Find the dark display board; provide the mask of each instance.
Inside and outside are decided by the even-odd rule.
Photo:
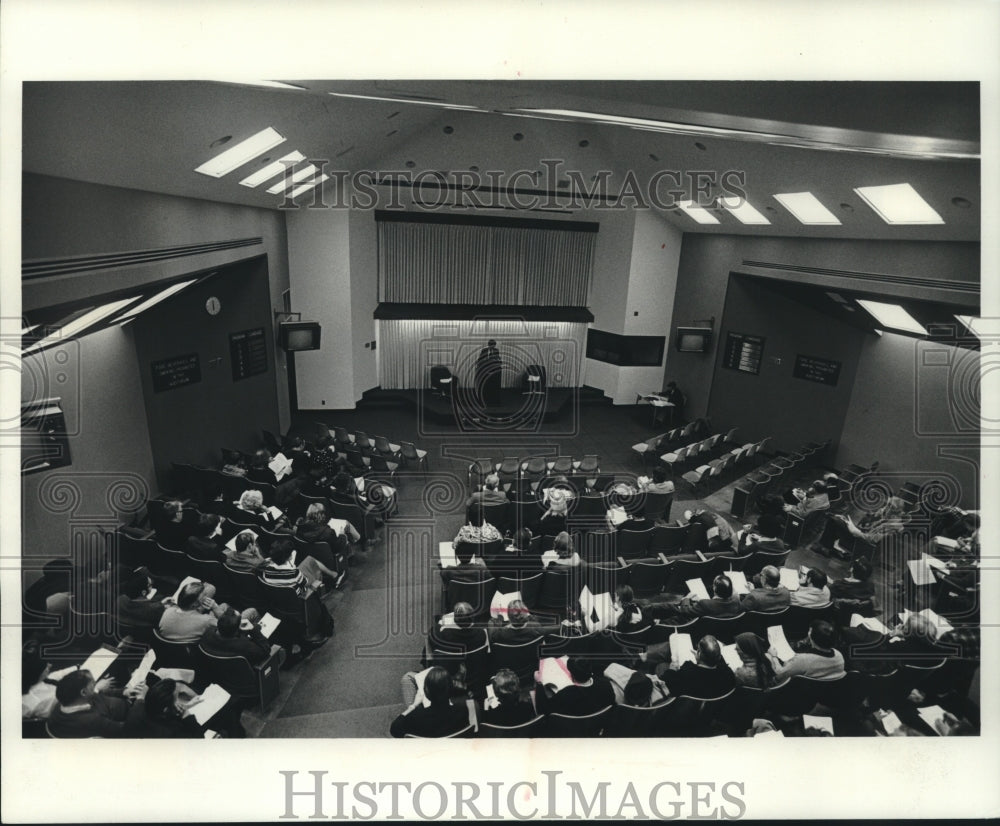
[[[765,338],[758,336],[729,332],[727,336],[723,359],[723,366],[727,368],[756,375],[759,374]]]
[[[197,353],[193,353],[157,361],[151,363],[153,389],[156,393],[186,385],[201,382],[201,376],[199,358]]]
[[[837,385],[842,362],[822,358],[797,354],[794,368],[793,377],[833,386]]]
[[[626,336],[602,331],[591,327],[587,332],[586,353],[587,358],[621,366],[660,366],[663,361],[665,338],[661,336]]]
[[[230,334],[230,350],[233,381],[238,381],[268,371],[265,335],[265,328],[256,328]]]

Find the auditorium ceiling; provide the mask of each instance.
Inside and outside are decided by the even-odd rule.
[[[684,232],[894,240],[976,241],[980,239],[980,124],[978,83],[897,82],[353,81],[281,79],[296,88],[277,88],[227,82],[30,82],[23,84],[23,169],[28,172],[201,199],[277,209],[283,198],[238,181],[293,151],[323,165],[333,181],[373,170],[380,203],[421,201],[439,208],[508,215],[518,212],[595,217],[596,209],[647,204]],[[888,224],[855,189],[909,184],[940,219],[938,223]],[[278,131],[285,142],[217,179],[195,172],[197,166],[269,126]],[[825,224],[801,224],[776,194],[811,192],[830,213]],[[744,224],[718,200],[742,195],[760,213],[760,224]],[[686,199],[706,207],[702,225],[677,205]],[[308,203],[313,196],[305,192],[296,203]]]

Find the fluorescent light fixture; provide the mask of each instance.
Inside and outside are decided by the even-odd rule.
[[[853,188],[855,192],[887,223],[893,225],[916,225],[943,224],[944,220],[916,191],[909,183],[891,185]]]
[[[230,81],[223,81],[243,85],[250,85],[271,88],[302,90],[307,89],[303,86],[278,81],[268,80],[234,80]]]
[[[380,101],[403,104],[422,105],[448,109],[482,111],[486,111],[477,106],[471,105],[452,104],[445,102],[419,100],[404,98],[332,92],[328,92],[332,96],[353,99]]]
[[[283,177],[278,183],[267,189],[268,194],[278,194],[293,184],[300,182],[314,175],[318,170],[316,166],[312,164],[308,165],[297,171],[287,178]]]
[[[199,279],[195,278],[174,284],[167,287],[141,303],[129,310],[116,320],[117,323],[121,323],[131,319],[160,302],[182,290]]]
[[[89,328],[101,320],[123,308],[135,300],[134,296],[97,307],[81,315],[48,336],[25,349],[23,353],[28,353],[55,343],[66,341]]]
[[[900,305],[860,299],[856,299],[858,303],[884,327],[902,331],[924,335],[928,335],[928,331]]]
[[[36,329],[41,325],[37,324],[33,324],[26,327],[22,328],[21,335],[24,336]]]
[[[742,223],[746,225],[769,225],[770,221],[744,198],[733,196],[728,197],[719,197],[718,203],[730,212]]]
[[[256,187],[268,180],[288,169],[290,165],[305,160],[305,156],[300,152],[296,150],[269,164],[258,171],[240,181],[240,185],[251,188]]]
[[[690,200],[681,200],[677,202],[678,207],[698,223],[701,224],[719,224],[718,219],[702,207],[695,204]]]
[[[834,214],[827,209],[811,192],[775,194],[774,197],[803,224],[812,225],[840,225],[841,223]]]
[[[269,127],[230,148],[198,167],[195,171],[212,177],[219,178],[287,140],[273,128]]]
[[[298,186],[289,193],[288,197],[293,199],[299,195],[314,188],[325,181],[329,179],[329,175],[323,174],[314,180]]]

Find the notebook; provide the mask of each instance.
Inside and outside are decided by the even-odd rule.
[[[754,739],[771,738],[784,738],[785,735],[779,730],[771,730],[755,733],[753,737]]]
[[[259,621],[259,627],[262,634],[265,638],[270,638],[282,621],[269,613],[266,613]]]
[[[750,589],[743,571],[730,571],[725,574],[732,583],[735,595],[748,594]]]
[[[948,549],[957,549],[958,545],[957,540],[942,536],[937,536],[932,539],[936,546]]]
[[[339,536],[344,536],[348,524],[348,520],[331,517],[328,521],[328,526]]]
[[[670,638],[671,659],[674,664],[679,666],[686,662],[696,663],[696,657],[693,647],[691,635],[687,633],[674,633]]]
[[[279,508],[275,506],[270,506],[265,509],[267,513],[271,519],[277,521],[283,516],[283,512]]]
[[[780,584],[785,586],[790,591],[797,591],[800,586],[798,570],[784,567],[780,569]]]
[[[783,664],[794,658],[795,654],[787,640],[782,626],[778,625],[768,627],[767,637],[772,649],[774,653]]]
[[[218,685],[213,683],[208,686],[200,696],[200,701],[189,709],[189,714],[194,717],[200,725],[205,725],[230,699],[230,693]]]
[[[274,472],[277,481],[279,481],[291,472],[292,462],[282,453],[278,453],[268,464],[269,468]]]
[[[455,567],[458,563],[454,551],[453,543],[451,541],[439,542],[439,555],[440,566],[443,568]]]
[[[907,563],[911,576],[915,585],[922,586],[933,585],[936,581],[931,567],[923,556],[920,560],[908,560]]]
[[[693,578],[686,581],[686,585],[690,594],[694,594],[693,599],[710,599],[710,596],[702,579],[698,578]]]
[[[611,523],[617,526],[621,524],[627,520],[627,514],[623,507],[619,506],[614,506],[608,510],[608,518]]]
[[[949,631],[953,630],[952,624],[946,619],[939,615],[930,608],[920,610],[919,614],[925,616],[937,628],[939,637]],[[907,618],[912,612],[906,609],[902,609],[899,614],[902,622],[905,622]]]
[[[425,696],[423,696],[423,687],[425,679],[431,668],[427,668],[420,672],[414,674],[413,678],[417,688],[418,696],[422,696],[422,707],[429,708],[431,704],[429,699]]]

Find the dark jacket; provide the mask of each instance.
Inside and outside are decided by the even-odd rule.
[[[614,691],[609,681],[601,674],[595,674],[591,686],[570,685],[560,690],[550,698],[546,696],[544,689],[538,689],[535,694],[536,706],[539,712],[545,714],[556,713],[575,716],[589,715],[615,703]]]
[[[440,737],[460,731],[469,725],[468,707],[464,704],[454,705],[449,702],[432,705],[428,708],[420,705],[407,715],[400,715],[391,723],[390,731],[391,737],[400,738],[410,734],[420,737]]]
[[[223,637],[216,628],[212,628],[205,632],[200,642],[200,647],[210,654],[221,656],[240,656],[246,658],[251,665],[256,665],[265,661],[270,653],[270,644],[255,624],[249,632],[239,631],[232,637]]]
[[[686,661],[678,670],[671,670],[665,663],[657,667],[657,673],[667,686],[671,694],[675,696],[683,695],[700,698],[711,698],[723,695],[735,686],[735,677],[727,665],[723,662],[714,667],[710,667]]]

